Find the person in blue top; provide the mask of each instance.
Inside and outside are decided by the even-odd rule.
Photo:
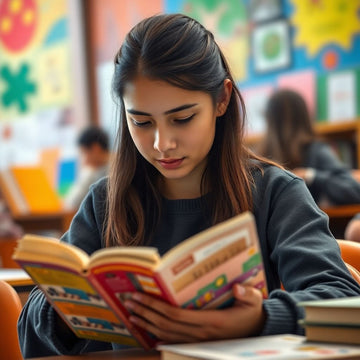
[[[157,247],[161,255],[190,236],[215,224],[248,210],[254,213],[264,261],[269,297],[264,300],[261,291],[248,285],[234,285],[233,292],[236,300],[233,306],[219,310],[193,310],[177,308],[143,293],[137,293],[125,303],[132,313],[131,321],[154,335],[162,342],[172,343],[235,338],[282,333],[303,334],[303,329],[298,322],[304,315],[302,308],[297,305],[299,301],[360,295],[360,288],[348,271],[341,257],[338,245],[328,228],[328,218],[317,206],[302,179],[274,164],[251,153],[244,144],[245,110],[243,101],[224,56],[211,33],[195,20],[182,14],[162,14],[145,19],[136,25],[127,35],[115,58],[113,89],[119,105],[119,127],[116,149],[108,178],[104,178],[93,185],[81,205],[62,241],[76,245],[90,254],[103,247],[148,245]],[[18,329],[21,349],[25,358],[55,354],[75,354],[98,350],[122,348],[120,344],[101,343],[76,337],[48,303],[41,290],[35,288],[30,295],[19,318]]]
[[[315,133],[313,120],[303,97],[297,92],[290,89],[279,89],[270,96],[265,108],[265,115],[267,130],[262,142],[258,145],[257,153],[277,162],[298,176],[303,178],[317,204],[325,206],[360,203],[360,183],[352,176],[351,169],[345,165],[327,143],[318,139]]]

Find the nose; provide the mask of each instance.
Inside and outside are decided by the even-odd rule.
[[[157,128],[155,132],[154,141],[154,146],[153,144],[154,149],[162,153],[164,153],[169,150],[176,148],[176,141],[173,132],[168,128]]]

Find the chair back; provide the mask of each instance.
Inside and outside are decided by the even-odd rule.
[[[0,359],[7,359],[12,360],[23,359],[20,349],[17,330],[17,323],[22,307],[21,301],[19,296],[13,287],[4,281],[0,279],[0,307],[1,311],[0,332]]]
[[[354,267],[347,263],[344,264],[347,266],[347,267],[349,271],[352,276],[359,284],[360,286],[360,271],[359,271],[355,268]]]
[[[0,241],[0,267],[7,268],[20,268],[20,266],[13,260],[12,259],[12,255],[14,250],[17,245],[17,239],[13,238],[1,238]]]
[[[360,243],[348,240],[337,239],[340,249],[342,258],[344,262],[350,265],[356,269],[356,270],[360,271]]]

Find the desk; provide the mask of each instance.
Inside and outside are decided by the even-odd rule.
[[[61,212],[42,214],[32,214],[16,215],[12,215],[15,222],[19,224],[23,228],[25,233],[35,233],[39,231],[46,230],[54,230],[58,231],[62,235],[68,229],[72,219],[74,215],[74,212],[60,211]]]
[[[354,204],[350,205],[344,205],[325,207],[320,207],[329,217],[329,225],[330,229],[336,238],[344,239],[344,234],[345,228],[348,223],[355,214],[360,213],[360,204]]]
[[[63,355],[59,356],[53,356],[36,358],[32,358],[32,360],[108,360],[112,359],[131,360],[160,360],[161,356],[159,352],[155,351],[147,351],[140,349],[133,349],[129,350],[105,351],[98,352],[94,352],[86,354],[73,356],[67,356]]]
[[[6,281],[9,284],[14,287],[18,294],[23,305],[26,301],[29,293],[34,286],[34,283],[27,273],[21,269],[10,269],[0,269],[0,280]]]

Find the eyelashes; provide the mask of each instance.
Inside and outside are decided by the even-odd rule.
[[[180,125],[185,124],[189,122],[194,118],[196,114],[193,114],[185,118],[176,118],[172,120],[174,123]],[[141,128],[150,126],[153,123],[150,121],[145,121],[141,122],[137,121],[133,118],[130,118],[131,122],[136,126]]]
[[[139,122],[132,118],[131,119],[132,122],[135,126],[140,127],[145,127],[151,124],[151,122],[149,121],[143,122]]]
[[[193,114],[190,116],[185,118],[179,119],[174,119],[174,121],[181,124],[182,123],[186,123],[190,121],[194,118],[195,114]]]

